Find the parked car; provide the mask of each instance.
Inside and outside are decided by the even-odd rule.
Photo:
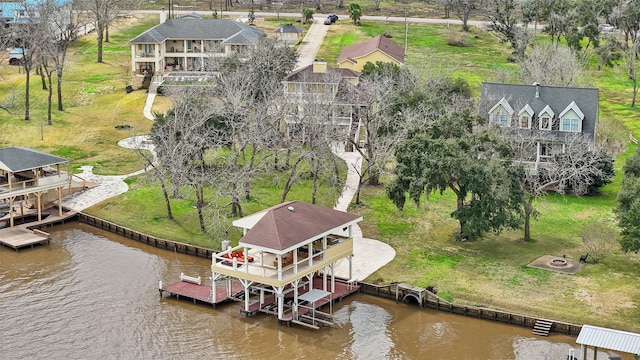
[[[338,20],[338,16],[335,14],[331,14],[324,20],[324,24],[326,25],[330,25],[334,23]]]
[[[600,30],[606,32],[610,32],[614,30],[616,28],[613,25],[609,24],[600,24],[599,26]]]

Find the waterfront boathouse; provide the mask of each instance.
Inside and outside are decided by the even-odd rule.
[[[70,163],[67,159],[24,147],[10,147],[0,149],[0,202],[1,221],[7,221],[9,227],[13,227],[16,219],[31,215],[36,216],[38,221],[42,220],[43,210],[57,201],[59,215],[62,215],[62,203],[63,189],[71,187],[71,176],[69,170]]]
[[[357,286],[346,279],[337,279],[334,275],[335,264],[341,260],[348,261],[350,276],[353,251],[352,226],[362,220],[360,216],[298,201],[283,203],[249,216],[234,221],[233,225],[244,230],[238,246],[228,248],[213,256],[211,269],[215,287],[216,281],[224,283],[229,287],[239,280],[243,288],[244,314],[251,315],[259,311],[276,315],[281,322],[291,322],[315,328],[317,323],[331,322],[331,316],[317,310],[320,306],[354,291]]]

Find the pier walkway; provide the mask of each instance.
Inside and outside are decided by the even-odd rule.
[[[226,287],[216,287],[216,302],[213,301],[211,285],[204,285],[182,280],[175,283],[159,287],[160,295],[162,296],[164,292],[169,293],[170,296],[175,296],[178,300],[182,297],[193,300],[194,304],[200,302],[215,306],[220,303],[233,300],[236,295],[243,292],[243,287],[240,283],[234,282],[232,285],[231,294],[229,294]]]
[[[38,229],[38,227],[60,223],[77,215],[77,211],[65,211],[62,215],[58,215],[57,209],[50,209],[43,212],[43,215],[48,214],[45,218],[40,221],[34,221],[0,229],[0,245],[10,247],[16,250],[23,248],[46,243],[50,242],[50,237],[48,233]]]

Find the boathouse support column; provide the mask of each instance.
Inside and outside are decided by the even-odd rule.
[[[327,271],[326,266],[323,270],[323,275],[322,273],[323,281],[323,285],[322,289],[326,291],[327,291]]]
[[[276,289],[275,287],[276,293],[277,304],[278,312],[278,320],[282,320],[284,312],[284,292],[283,294],[284,288],[282,287],[277,287]]]
[[[297,279],[292,282],[292,284],[294,291],[294,295],[292,319],[299,320],[298,317],[297,305],[298,303],[298,288],[300,283],[300,279]]]
[[[61,216],[62,216],[63,213],[62,208],[62,187],[57,187],[56,190],[58,197],[58,215]]]
[[[249,305],[250,295],[249,291],[250,287],[253,283],[253,282],[248,280],[242,279],[240,279],[241,284],[243,285],[244,291],[244,302],[245,312],[249,313]],[[227,296],[231,296],[230,292]]]
[[[222,275],[218,273],[212,272],[212,278],[211,276],[212,284],[211,283],[212,291],[212,298],[214,306],[217,302],[217,298],[216,283],[222,276]],[[212,254],[212,261],[215,262],[215,254]]]
[[[349,279],[353,279],[352,269],[353,263],[352,265],[352,260],[354,255],[352,254],[348,256],[348,269]]]
[[[14,226],[13,209],[13,203],[15,199],[15,197],[10,197],[9,200],[9,205],[10,223],[10,227],[12,227]]]
[[[36,205],[37,209],[38,221],[42,221],[42,203],[41,198],[43,194],[43,192],[37,192],[35,193],[36,199]]]

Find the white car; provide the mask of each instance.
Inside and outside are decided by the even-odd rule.
[[[599,27],[601,31],[608,32],[612,31],[616,28],[613,25],[609,24],[600,24]]]

